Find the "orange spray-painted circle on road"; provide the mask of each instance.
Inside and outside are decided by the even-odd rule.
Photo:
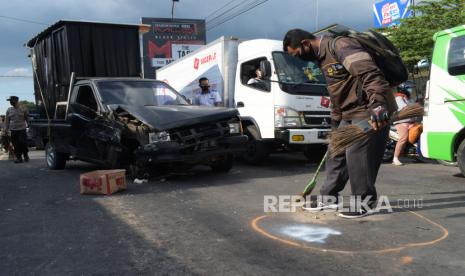
[[[327,253],[350,255],[357,254],[375,254],[396,253],[408,248],[418,248],[431,246],[442,241],[448,237],[449,233],[447,229],[442,225],[431,220],[416,212],[408,210],[408,212],[440,230],[441,235],[434,239],[429,241],[406,243],[396,246],[370,250],[350,250],[334,249],[324,248],[316,246],[312,246],[307,243],[300,243],[294,240],[283,238],[271,233],[260,226],[260,223],[268,219],[274,218],[270,215],[263,215],[256,218],[251,221],[251,227],[257,232],[266,237],[286,245],[294,247],[312,250]]]

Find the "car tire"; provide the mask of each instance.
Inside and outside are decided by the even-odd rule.
[[[460,170],[463,176],[465,176],[465,140],[463,140],[460,144],[457,151],[457,163]]]
[[[229,156],[226,156],[222,159],[214,161],[210,164],[210,166],[214,172],[225,173],[229,172],[232,168],[233,167],[234,159],[232,155],[227,155]]]
[[[45,156],[47,165],[49,169],[54,170],[62,170],[65,168],[66,162],[68,158],[68,155],[64,153],[60,153],[56,151],[55,147],[51,143],[47,143],[47,144],[45,148]]]
[[[258,130],[253,126],[248,126],[245,134],[248,136],[248,141],[246,147],[246,151],[242,155],[242,159],[247,163],[254,165],[259,165],[263,163],[268,157],[270,152],[267,144],[262,141],[256,139],[260,136],[259,135]]]

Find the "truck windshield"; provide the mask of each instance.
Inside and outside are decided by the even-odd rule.
[[[177,105],[187,105],[189,104],[181,95],[165,84],[160,82],[142,81],[103,81],[97,83],[98,89],[103,102],[105,104],[109,105],[114,104],[118,104],[140,106],[154,106]]]
[[[321,70],[319,68],[315,63],[301,60],[290,55],[284,52],[273,52],[273,58],[278,79],[282,90],[289,93],[294,94],[323,95],[327,95],[326,86],[326,82]]]

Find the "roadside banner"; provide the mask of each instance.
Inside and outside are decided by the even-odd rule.
[[[144,78],[155,78],[155,70],[164,66],[184,56],[206,44],[205,20],[189,19],[146,18],[141,18],[142,24],[147,24],[151,26],[150,31],[144,34],[142,39],[144,67]]]
[[[412,0],[385,0],[377,3],[373,4],[374,18],[374,27],[377,28],[389,27],[397,25],[400,23],[400,20],[411,16],[412,15],[411,4]]]

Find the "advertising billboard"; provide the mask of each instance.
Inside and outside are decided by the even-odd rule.
[[[384,0],[373,5],[374,17],[374,28],[390,27],[399,24],[401,19],[409,17],[413,14],[410,8],[411,4],[411,0]]]
[[[147,24],[151,26],[150,31],[144,34],[142,39],[143,47],[144,73],[144,78],[155,78],[155,70],[184,56],[206,44],[205,20],[187,19],[148,18],[141,18],[142,24]]]

